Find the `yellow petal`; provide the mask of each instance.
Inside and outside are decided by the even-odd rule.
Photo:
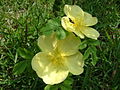
[[[78,46],[80,45],[80,41],[79,37],[76,37],[73,33],[69,33],[69,34],[65,39],[61,40],[59,40],[57,44],[58,48],[62,55],[63,56],[68,56],[74,54],[78,51]]]
[[[79,52],[76,53],[76,54],[66,57],[65,58],[65,63],[69,70],[72,74],[77,75],[81,74],[83,72],[83,68],[84,64],[83,55]]]
[[[41,49],[42,51],[47,52],[52,51],[54,47],[54,43],[56,42],[55,35],[53,34],[49,36],[47,36],[43,35],[38,38],[38,45]]]
[[[97,24],[98,20],[96,17],[92,17],[92,15],[86,12],[84,12],[84,22],[85,26],[91,26]]]
[[[51,85],[60,83],[65,80],[68,75],[69,72],[68,71],[67,67],[63,66],[65,65],[61,66],[56,65],[58,64],[53,64],[52,61],[53,58],[48,54],[43,52],[41,52],[37,54],[33,57],[32,61],[31,65],[32,63],[32,67],[34,71],[35,70],[38,76],[43,79],[43,81],[47,84],[51,84]]]
[[[68,17],[64,17],[61,19],[61,23],[64,29],[70,32],[76,31],[75,30],[74,26],[73,28],[73,23],[71,23]]]
[[[43,76],[42,77],[43,81],[47,84],[53,85],[56,84],[60,83],[66,79],[68,75],[69,71],[65,69],[62,69],[57,67],[51,68],[54,66],[53,65],[49,66],[49,68],[48,72],[45,72],[47,73]]]
[[[44,69],[45,71],[46,66],[47,66],[51,63],[51,59],[52,57],[46,53],[42,52],[40,52],[36,54],[33,58],[31,63],[33,70],[36,70],[34,71],[39,72],[39,74],[37,73],[40,78],[43,74]]]
[[[83,10],[78,6],[76,5],[65,5],[64,7],[64,11],[67,16],[72,19],[76,18],[80,19],[83,18],[84,14]]]
[[[74,33],[81,38],[84,39],[84,34],[82,34],[80,30],[75,30]]]
[[[81,31],[81,32],[89,38],[96,39],[96,41],[99,36],[99,32],[92,28],[88,27],[83,27]]]

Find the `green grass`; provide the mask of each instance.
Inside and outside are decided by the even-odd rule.
[[[83,10],[92,14],[92,15],[97,17],[99,21],[97,25],[93,26],[100,32],[100,35],[99,40],[100,44],[96,46],[98,60],[95,66],[90,63],[92,62],[89,62],[93,59],[90,57],[89,58],[85,60],[85,67],[84,73],[78,76],[70,76],[73,80],[72,85],[71,83],[72,89],[73,90],[120,90],[120,35],[120,1],[118,0],[45,0],[0,0],[0,56],[1,54],[0,61],[0,90],[43,90],[46,85],[45,85],[41,79],[37,77],[36,73],[31,69],[31,64],[30,66],[31,59],[28,59],[29,53],[25,54],[27,56],[22,56],[25,55],[21,53],[20,47],[24,48],[30,52],[34,55],[41,50],[38,49],[37,43],[36,41],[39,36],[39,35],[44,34],[44,32],[40,30],[44,27],[48,20],[52,19],[56,17],[60,17],[64,16],[63,8],[65,4],[74,4],[72,3],[79,5]],[[13,69],[15,66],[15,64],[26,60],[27,64],[28,64],[24,72],[19,74],[20,75],[14,75],[13,73]],[[84,49],[82,51],[84,54]],[[63,85],[63,82],[62,84],[59,85]]]

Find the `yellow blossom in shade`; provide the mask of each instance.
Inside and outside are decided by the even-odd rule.
[[[64,16],[61,20],[62,25],[64,28],[66,30],[70,32],[73,32],[81,38],[84,38],[84,35],[89,38],[96,39],[99,37],[99,32],[94,29],[88,26],[92,26],[95,25],[98,21],[96,17],[92,17],[92,15],[88,13],[83,11],[79,6],[75,5],[65,5],[64,7],[64,11],[66,15],[67,16]]]
[[[37,53],[33,58],[31,63],[32,65],[33,70],[35,70],[38,76],[43,79],[43,80],[46,84],[50,84],[51,85],[60,83],[66,79],[68,75],[69,71],[70,72],[74,75],[78,75],[82,73],[83,72],[83,68],[84,64],[83,55],[78,51],[78,47],[80,43],[80,39],[77,37],[72,33],[70,33],[66,38],[62,40],[58,40],[55,38],[55,34],[53,34],[49,36],[44,36],[44,35],[39,37],[38,42],[38,46],[41,48],[42,52]]]

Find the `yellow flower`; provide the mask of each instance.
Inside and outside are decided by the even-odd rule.
[[[78,51],[78,47],[80,43],[80,39],[77,37],[72,33],[70,33],[66,38],[62,40],[58,40],[55,38],[55,34],[53,34],[49,36],[44,36],[44,35],[39,37],[38,41],[38,45],[41,49],[43,51],[38,53],[33,57],[32,62],[32,66],[33,70],[35,70],[38,76],[43,79],[43,81],[47,84],[51,84],[51,85],[60,83],[65,80],[68,75],[69,71],[70,72],[75,75],[78,75],[82,73],[83,71],[84,62],[82,58],[83,58],[83,55]]]
[[[67,16],[64,16],[61,20],[62,25],[64,28],[66,30],[70,32],[73,32],[81,38],[84,38],[84,35],[88,37],[93,39],[97,39],[99,37],[99,33],[94,29],[88,26],[92,26],[95,25],[98,21],[96,17],[91,17],[93,16],[88,13],[83,11],[79,6],[75,5],[65,5],[64,10],[64,11]]]

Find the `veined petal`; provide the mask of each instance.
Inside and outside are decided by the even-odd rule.
[[[64,11],[67,16],[72,19],[77,18],[78,19],[82,19],[84,15],[84,12],[83,11],[79,6],[75,5],[65,5],[64,7]]]
[[[49,52],[52,51],[55,45],[53,44],[56,42],[55,35],[53,34],[49,36],[47,36],[43,35],[38,38],[38,45],[41,49],[41,50],[45,52]]]
[[[43,74],[43,72],[47,66],[51,63],[51,58],[52,58],[49,54],[42,52],[40,52],[36,54],[33,58],[31,63],[33,70],[35,70],[37,73],[40,78]]]
[[[90,27],[83,27],[81,31],[81,32],[89,38],[96,39],[96,41],[99,36],[99,32],[94,29]]]
[[[60,48],[58,48],[60,52],[62,55],[63,56],[67,56],[75,54],[78,50],[78,46],[80,45],[80,41],[79,37],[76,37],[73,33],[69,33],[69,34],[65,39],[61,40],[58,41],[57,46]]]
[[[77,75],[81,74],[83,72],[83,68],[84,64],[83,55],[79,52],[76,53],[76,54],[66,57],[65,58],[65,63],[69,70],[72,74]]]
[[[72,32],[76,29],[73,27],[73,25],[70,21],[68,17],[64,17],[61,19],[61,23],[64,29],[70,32]]]
[[[98,20],[96,17],[92,17],[92,15],[86,12],[84,12],[84,22],[85,26],[91,26],[97,24]]]

